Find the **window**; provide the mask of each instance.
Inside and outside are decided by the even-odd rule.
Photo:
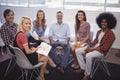
[[[116,12],[120,12],[120,0],[0,0],[0,5],[10,6],[14,6],[27,7],[37,7],[42,6],[46,8],[54,8],[69,9],[80,9],[90,11],[107,11]]]

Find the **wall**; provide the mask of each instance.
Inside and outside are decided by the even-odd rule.
[[[51,24],[52,23],[56,21],[56,12],[59,10],[63,11],[64,15],[64,21],[68,23],[70,27],[71,33],[72,38],[74,38],[74,22],[75,18],[74,18],[77,11],[78,10],[69,10],[57,9],[53,9],[55,8],[50,9],[42,7],[27,8],[23,7],[14,7],[0,6],[0,12],[1,12],[0,16],[0,20],[3,24],[4,23],[3,12],[5,9],[9,8],[13,10],[14,10],[15,14],[15,21],[17,24],[22,16],[27,16],[31,18],[33,21],[35,18],[37,10],[41,9],[44,10],[44,11],[46,15],[47,24],[48,28],[46,34],[47,35],[48,35],[48,31]],[[90,12],[86,11],[87,19],[88,23],[89,22],[91,26],[91,31],[95,32],[94,33],[94,38],[95,36],[95,34],[98,29],[99,29],[97,25],[96,24],[95,20],[99,13],[102,13],[100,12]],[[115,30],[113,30],[116,36],[116,39],[112,47],[115,48],[120,48],[120,30],[119,32],[120,28],[119,26],[120,24],[120,13],[113,13],[116,17],[118,22]]]

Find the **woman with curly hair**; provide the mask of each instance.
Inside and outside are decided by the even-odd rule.
[[[92,63],[92,59],[95,57],[105,56],[112,45],[115,39],[115,36],[112,30],[111,29],[115,28],[117,21],[113,14],[106,12],[105,13],[101,13],[96,19],[96,21],[100,29],[97,33],[96,37],[93,41],[93,42],[90,43],[90,45],[80,48],[76,49],[76,54],[78,61],[79,64],[81,68],[79,71],[84,72],[85,75],[83,79],[81,80],[88,80],[88,76],[90,75]],[[85,54],[86,63],[84,60],[83,54]]]

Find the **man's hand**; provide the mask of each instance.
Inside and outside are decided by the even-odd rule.
[[[55,42],[54,40],[51,40],[50,44],[51,43],[52,46]]]
[[[88,53],[95,50],[93,49],[95,48],[91,48],[90,46],[88,46],[85,51],[87,52],[85,53]]]

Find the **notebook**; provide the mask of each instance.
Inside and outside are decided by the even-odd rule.
[[[40,44],[40,48],[36,51],[38,54],[42,54],[43,55],[48,56],[49,53],[52,47],[52,46],[44,42],[43,42]]]

